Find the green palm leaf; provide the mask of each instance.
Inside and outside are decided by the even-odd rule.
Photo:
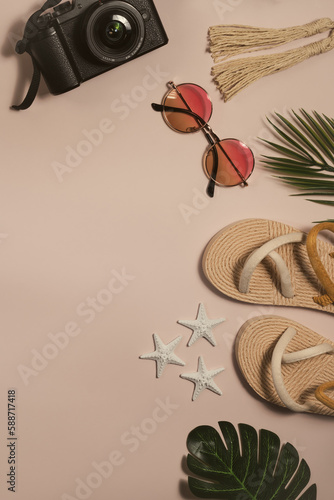
[[[274,173],[276,177],[299,190],[299,195],[313,196],[317,198],[307,198],[308,201],[329,206],[334,204],[331,199],[334,195],[334,119],[330,118],[315,111],[312,115],[303,109],[298,113],[292,110],[293,122],[280,114],[275,112],[276,123],[268,118],[268,122],[280,139],[280,143],[261,139],[265,143],[280,156],[272,156],[262,155],[262,163]]]
[[[198,477],[188,477],[189,487],[193,494],[201,498],[208,498],[242,500],[296,500],[316,500],[316,484],[312,485],[303,493],[310,480],[310,469],[304,460],[299,461],[299,456],[297,451],[290,443],[284,444],[280,450],[280,438],[274,433],[267,430],[261,430],[259,436],[254,428],[245,424],[239,424],[240,442],[238,434],[234,426],[228,422],[219,422],[219,426],[224,438],[224,443],[219,433],[211,426],[201,426],[194,429],[188,436],[187,445],[189,452],[187,459],[187,464],[190,471]]]

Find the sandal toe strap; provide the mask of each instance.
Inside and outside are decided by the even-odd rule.
[[[279,236],[265,243],[260,247],[256,249],[249,255],[241,272],[239,283],[239,291],[242,293],[249,293],[250,281],[255,270],[265,257],[269,256],[275,263],[280,277],[282,295],[288,298],[293,298],[294,293],[289,270],[283,259],[275,250],[281,246],[291,243],[304,243],[306,237],[305,233],[299,232],[295,232]]]
[[[324,222],[313,227],[307,236],[302,232],[295,232],[282,235],[275,238],[265,243],[250,254],[246,260],[240,275],[239,284],[238,288],[240,293],[248,293],[250,288],[250,282],[253,274],[258,265],[267,257],[271,258],[275,264],[280,278],[281,290],[282,295],[287,298],[292,298],[294,295],[293,287],[289,270],[287,266],[281,257],[275,250],[281,246],[290,243],[306,243],[308,256],[313,269],[326,294],[313,297],[313,301],[317,304],[323,307],[334,304],[334,283],[325,268],[318,253],[317,242],[317,237],[320,231],[328,230],[334,233],[334,223],[328,222]],[[329,256],[334,258],[334,252],[330,252]]]
[[[297,412],[306,412],[311,410],[311,405],[307,404],[302,405],[296,402],[290,395],[285,386],[281,367],[282,363],[292,363],[305,360],[319,355],[334,352],[334,348],[330,343],[325,343],[290,353],[284,354],[286,348],[290,341],[296,334],[296,330],[292,327],[288,327],[279,339],[273,351],[271,365],[272,371],[272,375],[274,386],[279,397],[284,405],[291,410]]]

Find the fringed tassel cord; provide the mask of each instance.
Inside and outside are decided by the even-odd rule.
[[[328,18],[324,18],[305,25],[281,29],[254,28],[250,26],[240,26],[236,25],[211,27],[209,31],[210,49],[214,62],[223,61],[227,58],[248,52],[272,48],[282,45],[288,42],[331,30],[328,38],[304,46],[281,53],[241,58],[219,63],[212,68],[212,74],[217,85],[223,95],[225,101],[229,100],[236,94],[253,82],[264,76],[286,69],[315,55],[330,51],[334,48],[334,23]]]
[[[334,28],[334,24],[332,20],[328,18],[322,18],[307,24],[280,29],[270,28],[262,28],[243,25],[221,25],[210,27],[209,30],[210,52],[215,63],[227,58],[251,51],[274,48],[289,42],[319,34]]]

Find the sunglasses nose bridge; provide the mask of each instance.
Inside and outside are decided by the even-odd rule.
[[[204,123],[206,124],[202,127],[205,132],[209,135],[212,141],[213,142],[209,141],[211,144],[215,143],[219,143],[220,141],[220,139],[208,123]]]

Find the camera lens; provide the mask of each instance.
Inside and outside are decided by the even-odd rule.
[[[96,27],[96,34],[105,45],[107,47],[114,49],[117,47],[125,46],[129,41],[130,37],[133,35],[133,31],[131,25],[127,19],[123,16],[117,15],[108,15],[106,19],[102,18]]]
[[[126,26],[121,22],[117,20],[112,20],[106,27],[105,34],[107,41],[113,44],[122,42],[125,39],[126,35]]]
[[[97,3],[87,14],[84,26],[87,45],[92,55],[100,61],[107,64],[112,63],[121,63],[133,57],[140,49],[144,41],[145,29],[143,18],[141,15],[132,5],[125,2],[113,0],[103,4]]]

